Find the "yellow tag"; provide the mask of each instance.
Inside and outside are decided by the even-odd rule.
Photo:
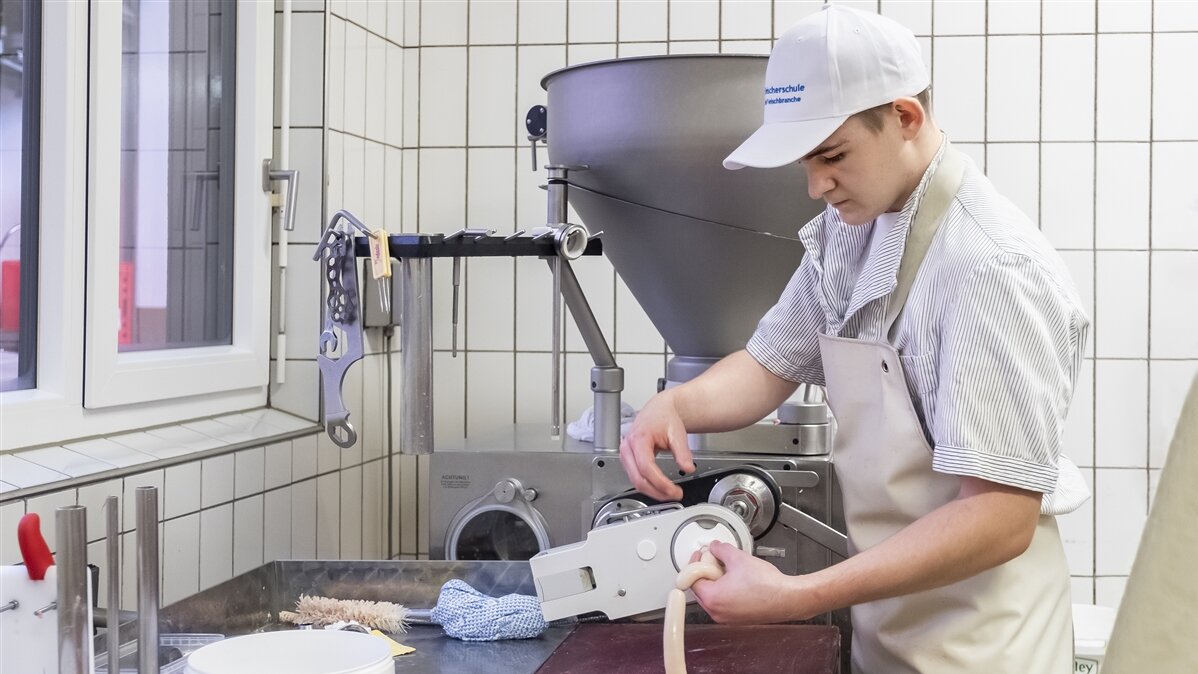
[[[370,632],[371,635],[382,639],[387,643],[390,648],[392,656],[396,657],[414,652],[415,648],[398,643],[379,630],[375,629]]]
[[[379,229],[372,235],[368,237],[371,256],[372,275],[374,279],[387,278],[391,277],[391,258],[389,252],[389,244],[387,231]]]

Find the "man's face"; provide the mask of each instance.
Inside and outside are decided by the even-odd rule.
[[[896,123],[889,118],[881,131],[871,129],[857,117],[851,117],[814,151],[801,160],[807,173],[809,194],[812,199],[822,199],[835,208],[844,222],[851,225],[868,224],[883,212],[900,209],[907,195],[902,194],[907,174],[902,166],[904,139]]]

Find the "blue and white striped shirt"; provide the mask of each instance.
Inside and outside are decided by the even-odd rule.
[[[1089,322],[1063,261],[1032,222],[1001,194],[967,157],[964,178],[918,272],[894,332],[893,346],[898,350],[914,405],[933,450],[934,471],[974,477],[1043,493],[1042,513],[1056,515],[1076,509],[1090,495],[1078,470],[1061,451],[1065,420],[1081,363]],[[807,252],[776,305],[765,314],[747,345],[748,352],[775,375],[795,382],[825,383],[817,333],[881,342],[887,298],[893,291],[911,220],[940,156],[939,152],[888,233],[867,253],[874,224],[847,226],[831,206],[798,232]]]

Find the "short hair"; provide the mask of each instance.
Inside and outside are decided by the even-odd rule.
[[[852,115],[858,118],[869,128],[876,133],[882,131],[884,122],[883,115],[884,111],[890,108],[892,102],[868,109]],[[931,85],[915,96],[916,99],[921,105],[929,116],[931,115]]]

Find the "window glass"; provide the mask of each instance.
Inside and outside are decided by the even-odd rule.
[[[40,3],[27,3],[20,0],[0,0],[0,391],[30,388],[35,385],[37,297],[37,214],[40,99]]]
[[[119,312],[118,350],[125,351],[231,344],[233,297],[234,36],[236,3],[200,0],[123,0],[120,250],[117,308]]]

